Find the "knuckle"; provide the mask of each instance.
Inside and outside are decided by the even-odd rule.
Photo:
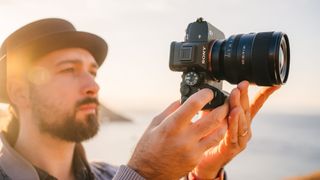
[[[233,142],[229,143],[228,145],[231,150],[231,151],[235,151],[233,150],[238,149],[238,144]]]
[[[165,119],[160,115],[158,115],[154,117],[151,122],[149,126],[150,127],[154,128],[160,125],[161,125],[161,124]]]
[[[202,103],[197,99],[190,99],[189,103],[190,105],[191,106],[198,109],[202,108]]]
[[[175,135],[176,131],[175,129],[171,128],[171,126],[167,124],[166,124],[162,126],[157,127],[159,128],[159,134],[161,137],[166,139],[171,137]]]
[[[160,115],[158,115],[154,117],[151,122],[153,124],[158,124],[158,123],[161,119],[160,120]]]

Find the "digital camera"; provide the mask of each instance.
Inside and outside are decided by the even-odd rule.
[[[169,66],[172,71],[183,71],[180,89],[182,103],[191,95],[204,88],[210,88],[214,93],[214,100],[206,105],[203,109],[212,109],[224,103],[227,93],[222,90],[222,80],[225,80],[232,84],[236,84],[244,80],[246,80],[253,84],[264,86],[269,86],[278,85],[286,83],[289,74],[290,56],[290,52],[288,36],[284,33],[280,32],[264,32],[232,35],[226,40],[224,33],[209,23],[200,18],[194,22],[189,24],[187,28],[184,42],[172,42],[170,49],[170,57]]]

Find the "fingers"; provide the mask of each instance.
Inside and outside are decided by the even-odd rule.
[[[250,104],[250,109],[251,119],[253,119],[253,118],[260,109],[271,94],[280,88],[280,86],[271,86],[273,87],[269,87],[261,89],[257,95],[255,97],[251,105]]]
[[[249,100],[248,92],[249,82],[247,81],[243,81],[237,86],[240,91],[240,100],[242,109],[239,110],[239,114],[238,119],[239,117],[238,124],[238,142],[239,146],[243,148],[246,146],[248,138],[245,138],[248,134],[250,127],[250,118]]]
[[[238,124],[240,112],[240,108],[236,108],[232,109],[228,118],[228,129],[226,139],[226,144],[229,145],[233,145],[238,143]]]
[[[219,144],[222,138],[223,139],[225,132],[226,134],[227,128],[228,128],[227,123],[221,123],[220,126],[208,135],[200,139],[199,143],[200,147],[206,150]]]
[[[236,88],[232,90],[229,97],[230,109],[232,109],[238,106],[241,106],[240,97],[240,93],[239,89]]]
[[[239,114],[238,131],[238,143],[241,149],[243,149],[245,148],[247,143],[249,139],[248,140],[249,135],[251,132],[249,134],[249,128],[250,130],[248,122],[243,111],[241,110]]]
[[[241,105],[244,111],[245,112],[249,111],[249,99],[248,92],[249,82],[247,81],[241,81],[243,82],[239,83],[237,87],[240,91],[240,99]]]
[[[208,103],[213,99],[213,94],[212,90],[208,89],[202,89],[188,98],[171,116],[172,117],[168,123],[173,123],[178,126],[186,125],[190,123],[191,120],[196,114],[198,112]]]
[[[234,156],[242,151],[246,146],[251,137],[251,131],[247,120],[243,111],[241,107],[237,107],[233,109],[232,108],[228,121],[228,129],[227,134],[225,140],[226,142],[225,145],[224,150],[231,153],[229,155],[233,157]]]
[[[177,110],[180,106],[180,101],[178,100],[174,102],[170,105],[161,113],[154,118],[150,126],[153,127],[157,126],[158,125],[172,113]]]
[[[228,104],[226,101],[224,104],[214,109],[208,114],[197,121],[191,125],[191,127],[198,136],[203,137],[207,135],[220,126],[221,122],[225,119],[228,114],[229,109]]]
[[[250,122],[250,115],[249,102],[248,91],[249,83],[246,81],[244,81],[239,84],[238,84],[237,88],[233,89],[230,95],[230,106],[231,110],[230,115],[228,120],[229,126],[227,137],[227,144],[238,143],[240,146],[245,145],[245,139],[241,137],[246,136],[249,130]],[[237,126],[235,122],[239,123],[237,124]],[[239,129],[234,129],[237,128]]]

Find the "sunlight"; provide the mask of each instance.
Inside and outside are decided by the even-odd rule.
[[[8,109],[9,105],[4,103],[0,103],[0,110],[7,110]]]
[[[46,83],[50,78],[50,74],[48,70],[42,67],[38,66],[37,66],[33,68],[32,68],[30,72],[28,74],[28,80],[34,84],[36,85],[40,85]]]

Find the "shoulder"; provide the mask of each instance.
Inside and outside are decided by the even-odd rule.
[[[102,162],[92,162],[90,163],[90,167],[92,171],[92,172],[97,180],[111,180],[115,175],[119,168],[120,167],[115,166]]]

